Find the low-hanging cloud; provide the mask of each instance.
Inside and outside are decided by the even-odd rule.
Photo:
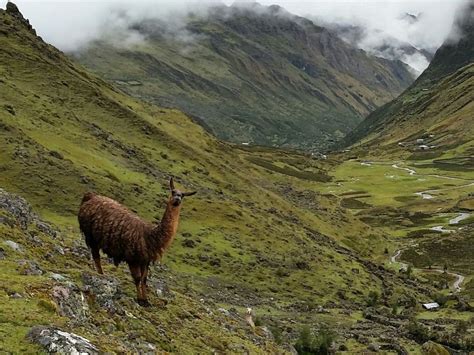
[[[163,0],[126,2],[112,0],[98,1],[59,0],[55,1],[27,0],[17,0],[20,9],[44,39],[66,52],[78,51],[92,41],[98,39],[105,39],[117,46],[128,46],[145,42],[147,37],[133,26],[148,19],[160,24],[163,34],[186,45],[196,40],[196,35],[186,29],[188,14],[192,12],[201,16],[206,16],[210,8],[219,4],[231,5],[232,1]],[[408,44],[418,49],[433,51],[442,44],[450,32],[456,11],[465,0],[452,0],[448,1],[404,0],[393,1],[389,0],[302,1],[294,0],[260,0],[261,5],[277,4],[294,14],[310,18],[321,24],[333,24],[353,26],[363,30],[363,36],[358,40],[357,45],[375,54],[402,60],[408,63],[418,72],[424,69],[428,64],[426,57],[419,53],[408,54],[395,48],[389,52],[379,51],[386,45],[393,45],[393,43]]]

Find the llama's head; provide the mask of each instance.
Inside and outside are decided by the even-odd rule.
[[[175,188],[173,178],[170,178],[169,186],[171,195],[170,196],[169,201],[172,205],[176,207],[180,205],[182,202],[184,197],[186,196],[190,196],[196,194],[196,191],[190,192],[183,192]]]

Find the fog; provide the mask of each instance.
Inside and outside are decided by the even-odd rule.
[[[408,63],[418,71],[422,70],[429,64],[426,58],[418,52],[409,56],[395,48],[388,53],[378,51],[380,46],[407,43],[419,49],[426,49],[433,52],[449,35],[457,9],[464,1],[460,0],[440,1],[403,0],[395,1],[386,0],[304,1],[274,0],[261,0],[259,4],[266,5],[277,4],[294,14],[307,17],[322,25],[350,25],[362,29],[362,35],[354,44],[375,54],[401,59]],[[158,19],[166,24],[167,34],[178,38],[184,42],[188,42],[194,39],[193,35],[186,30],[186,15],[190,10],[205,17],[208,9],[217,4],[231,5],[231,2],[179,0],[171,1],[131,1],[127,2],[113,1],[54,1],[20,0],[15,1],[26,18],[28,17],[40,36],[62,50],[68,52],[79,50],[95,39],[107,38],[117,46],[126,46],[142,42],[146,40],[139,32],[130,29],[130,25],[144,19]]]

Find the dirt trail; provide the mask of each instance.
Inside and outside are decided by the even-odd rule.
[[[453,293],[457,293],[461,291],[461,286],[465,279],[465,276],[462,275],[457,273],[451,272],[448,271],[447,274],[456,278],[451,287],[453,291]],[[408,268],[408,264],[397,260],[400,256],[403,249],[398,249],[390,258],[390,263],[397,263],[401,265],[402,269],[406,269]],[[425,268],[421,269],[415,269],[414,267],[414,270],[419,270],[425,272],[435,272],[443,274],[444,270],[440,267],[433,267],[430,269]]]
[[[436,197],[432,195],[437,192],[454,190],[472,186],[474,186],[474,181],[465,180],[460,178],[438,175],[431,175],[418,174],[413,168],[401,167],[395,163],[391,165],[394,169],[403,170],[409,173],[409,175],[428,176],[450,180],[462,180],[470,182],[463,185],[437,189],[433,189],[417,192],[414,194],[424,199],[432,199]],[[452,276],[456,279],[451,286],[454,293],[458,293],[461,289],[461,286],[465,279],[463,275],[452,272],[447,272],[448,275]],[[407,269],[409,265],[398,260],[403,249],[398,249],[390,258],[390,263],[399,263],[403,269]],[[457,224],[462,220],[468,218],[471,214],[461,213],[458,216],[450,220],[448,224],[453,225]],[[415,269],[418,270],[430,272],[444,273],[443,269],[439,267],[433,267],[430,269]],[[454,232],[454,230],[447,230],[442,226],[438,226],[431,229],[447,233]],[[361,165],[370,166],[378,162],[368,161],[361,163]],[[385,163],[380,165],[386,165]]]

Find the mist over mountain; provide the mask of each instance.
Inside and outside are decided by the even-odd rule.
[[[372,113],[354,130],[345,139],[346,144],[352,144],[366,138],[368,145],[389,144],[393,145],[399,143],[403,146],[403,141],[415,136],[430,136],[432,155],[441,154],[446,148],[465,144],[469,146],[473,141],[474,117],[472,113],[474,98],[474,1],[464,5],[458,13],[447,38],[441,47],[437,51],[429,66],[413,84],[401,95],[396,99]]]
[[[405,63],[375,57],[342,41],[337,35],[305,18],[293,15],[277,5],[265,6],[256,3],[215,6],[205,12],[191,13],[171,27],[167,21],[154,18],[136,20],[126,13],[118,13],[122,21],[128,24],[127,31],[140,39],[133,45],[123,46],[115,44],[118,39],[106,35],[73,55],[77,60],[97,74],[121,87],[125,92],[154,103],[179,108],[195,117],[221,139],[238,143],[247,142],[258,144],[310,149],[320,149],[343,137],[371,111],[395,97],[411,83],[414,79]]]

